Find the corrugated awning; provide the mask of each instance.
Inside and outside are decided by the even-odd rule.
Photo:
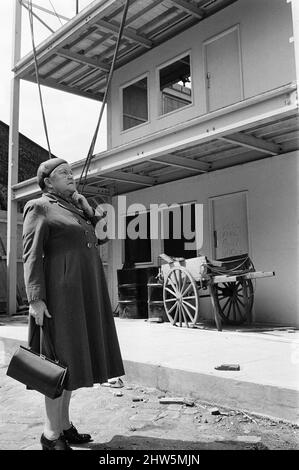
[[[64,91],[98,100],[102,99],[105,89],[107,76],[110,68],[123,10],[123,3],[119,0],[96,0],[37,47],[37,57],[39,65],[40,79],[41,84]],[[116,68],[123,66],[143,54],[231,4],[238,0],[131,0],[117,61]],[[31,52],[16,65],[14,70],[21,78],[32,82],[36,82],[33,56]]]

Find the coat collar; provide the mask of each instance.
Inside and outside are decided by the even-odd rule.
[[[70,211],[84,218],[85,218],[83,211],[77,208],[71,203],[62,197],[56,194],[50,193],[45,193],[42,195],[48,199],[50,203],[57,203],[57,204],[65,209]]]

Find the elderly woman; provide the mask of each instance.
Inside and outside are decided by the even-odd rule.
[[[69,407],[72,390],[82,387],[91,387],[95,383],[104,383],[110,378],[123,375],[124,371],[108,292],[94,228],[97,222],[104,215],[97,215],[84,196],[77,192],[71,169],[65,159],[53,158],[40,165],[37,174],[37,180],[44,194],[40,198],[29,201],[24,209],[23,245],[25,286],[29,303],[29,336],[32,349],[39,352],[39,326],[43,325],[44,330],[54,347],[55,355],[60,362],[68,367],[67,381],[62,396],[55,399],[45,398],[46,416],[44,430],[40,440],[43,450],[71,450],[70,444],[81,444],[91,440],[90,434],[80,434],[69,419]]]

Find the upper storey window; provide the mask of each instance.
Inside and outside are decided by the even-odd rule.
[[[191,77],[190,54],[183,57],[160,69],[159,73],[160,87],[161,107],[160,107],[162,115],[181,108],[192,103],[192,88]]]
[[[127,86],[122,89],[123,115],[123,131],[139,125],[148,121],[148,83],[147,76],[143,78]]]

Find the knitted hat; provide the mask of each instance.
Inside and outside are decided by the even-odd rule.
[[[45,188],[44,178],[49,177],[52,171],[57,167],[62,164],[66,164],[69,163],[65,160],[60,158],[55,157],[41,163],[37,171],[37,181],[39,185],[42,190]]]

